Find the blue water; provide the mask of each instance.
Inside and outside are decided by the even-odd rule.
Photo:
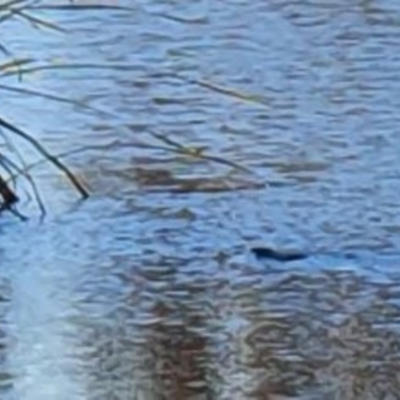
[[[2,216],[0,250],[0,389],[5,400],[314,399],[395,399],[399,392],[399,326],[400,204],[398,199],[399,153],[400,59],[398,55],[400,5],[393,1],[220,1],[172,2],[143,0],[133,5],[133,10],[37,11],[37,15],[55,21],[69,31],[62,33],[34,29],[22,20],[0,25],[1,39],[18,57],[31,57],[54,66],[66,63],[97,64],[108,68],[52,69],[26,74],[21,84],[15,76],[3,77],[0,83],[43,91],[84,103],[93,109],[3,91],[1,115],[28,131],[56,154],[86,146],[91,148],[64,159],[90,189],[93,196],[84,203],[58,171],[45,164],[32,171],[45,202],[47,216],[42,220],[28,184],[20,180],[20,211],[30,217],[26,223],[7,213]],[[223,164],[146,146],[166,146],[151,135],[152,130],[190,147],[206,146],[205,152],[247,168],[250,172],[239,171]],[[285,264],[256,260],[249,251],[251,246],[264,244],[313,252],[309,259]],[[27,162],[37,160],[36,153],[20,142]],[[211,83],[211,89],[187,80]]]

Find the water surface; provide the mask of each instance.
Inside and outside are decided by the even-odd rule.
[[[47,100],[3,92],[2,115],[26,128],[56,154],[90,145],[91,149],[68,158],[69,165],[91,187],[92,197],[82,204],[66,181],[50,168],[40,168],[35,171],[49,213],[42,223],[30,196],[22,195],[21,210],[32,217],[25,223],[7,214],[2,219],[0,249],[0,327],[1,397],[6,400],[313,399],[396,399],[400,390],[400,286],[399,198],[398,194],[400,141],[398,137],[400,97],[398,42],[400,35],[400,7],[396,1],[202,1],[190,2],[137,0],[132,10],[41,11],[41,16],[53,19],[70,30],[68,34],[34,31],[24,23],[2,25],[2,39],[20,56],[32,55],[47,62],[101,64],[111,68],[40,71],[25,77],[24,86],[65,96],[102,110],[104,114]],[[137,143],[161,145],[149,132],[156,131],[188,146],[207,146],[206,152],[245,166],[251,173],[233,171],[229,166],[186,157],[163,149],[139,147]],[[317,255],[300,262],[282,264],[256,261],[248,251],[252,244],[265,244],[309,250]],[[247,101],[187,81],[200,80],[247,95]],[[358,256],[350,260],[340,256],[350,251]],[[18,84],[15,78],[6,78],[1,83]],[[35,156],[25,149],[27,159]]]

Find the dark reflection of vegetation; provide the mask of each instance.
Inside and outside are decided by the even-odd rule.
[[[156,388],[159,399],[183,400],[190,398],[208,398],[212,388],[208,386],[207,371],[208,358],[207,353],[207,340],[205,336],[206,330],[204,323],[204,312],[199,304],[191,309],[190,304],[179,304],[175,310],[166,304],[161,302],[153,308],[153,315],[160,317],[160,322],[146,331],[146,347],[151,355],[151,374],[153,378],[153,387]]]
[[[250,328],[243,334],[243,347],[245,356],[242,366],[249,371],[257,371],[258,383],[247,395],[256,399],[268,399],[275,395],[293,398],[325,398],[353,400],[384,398],[396,398],[400,388],[398,371],[400,342],[399,332],[400,322],[400,305],[389,301],[390,295],[398,293],[398,289],[392,285],[371,284],[350,272],[328,272],[311,276],[300,274],[289,274],[271,287],[265,288],[264,305],[264,312],[260,313],[261,304],[253,304],[249,297],[247,307],[253,308],[253,317],[249,317]]]
[[[400,293],[398,285],[384,281],[370,281],[354,271],[321,271],[252,269],[245,265],[233,264],[222,256],[218,263],[219,275],[216,270],[205,272],[192,268],[190,260],[150,254],[132,262],[122,256],[93,278],[88,273],[84,294],[79,288],[81,315],[77,320],[77,365],[83,366],[84,381],[91,399],[177,400],[181,399],[210,400],[252,399],[257,400],[290,398],[354,400],[395,398],[400,389],[398,367],[400,360]]]
[[[145,399],[158,400],[211,399],[212,386],[208,381],[208,366],[212,364],[208,354],[209,339],[207,335],[207,309],[205,305],[205,289],[194,283],[180,283],[176,267],[176,261],[166,259],[159,265],[136,266],[134,275],[126,274],[119,276],[125,289],[123,298],[118,298],[104,283],[97,293],[97,286],[92,286],[88,302],[81,307],[88,307],[82,316],[75,321],[79,326],[80,335],[78,340],[82,357],[81,362],[85,367],[87,390],[92,399],[127,399],[138,400]],[[111,314],[99,316],[95,311],[93,320],[89,311],[106,309],[112,310]],[[163,281],[162,289],[157,287]],[[101,303],[106,299],[107,305]]]
[[[148,355],[147,360],[148,383],[147,390],[157,400],[163,400],[206,399],[211,398],[212,388],[208,378],[208,367],[211,362],[209,358],[209,347],[207,319],[208,310],[205,305],[206,289],[199,281],[179,282],[179,265],[184,266],[180,260],[169,258],[161,258],[157,263],[150,266],[143,266],[139,274],[146,282],[144,289],[147,295],[151,295],[151,301],[147,306],[143,304],[147,317],[152,323],[143,324],[137,334],[144,339],[143,348]],[[163,290],[154,288],[163,281]],[[140,318],[136,323],[141,324]]]

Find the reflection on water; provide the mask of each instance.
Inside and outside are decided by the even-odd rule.
[[[25,77],[25,86],[68,96],[109,113],[102,115],[35,98],[8,97],[2,113],[34,134],[57,154],[84,145],[92,148],[68,158],[71,166],[93,189],[91,200],[77,204],[64,181],[45,168],[36,171],[50,213],[46,220],[22,223],[7,215],[2,216],[0,250],[0,392],[4,400],[131,400],[194,399],[343,400],[396,399],[400,390],[400,262],[398,181],[399,73],[400,6],[395,1],[246,1],[150,2],[141,0],[132,11],[41,11],[72,29],[68,35],[42,34],[11,22],[2,34],[14,51],[23,56],[33,51],[38,59],[126,66],[115,69],[45,71]],[[232,169],[228,165],[161,149],[148,132],[160,132],[172,139],[251,169],[255,175]],[[314,254],[308,259],[282,264],[257,260],[248,251],[253,244],[304,249]],[[30,214],[33,201],[24,198],[21,207]],[[215,89],[193,83],[197,81],[211,82]]]

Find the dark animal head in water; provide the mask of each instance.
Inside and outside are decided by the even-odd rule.
[[[309,256],[307,254],[299,252],[282,250],[276,250],[271,248],[265,247],[255,247],[251,249],[257,258],[264,258],[284,262],[294,261],[304,259]]]

